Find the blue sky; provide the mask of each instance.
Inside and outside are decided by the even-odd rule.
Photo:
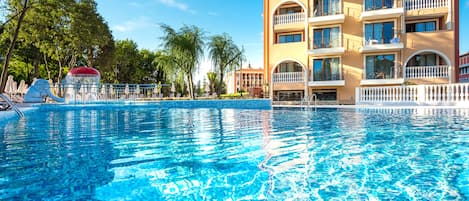
[[[178,28],[185,24],[199,26],[205,31],[207,36],[218,34],[225,32],[232,36],[236,44],[244,47],[247,59],[247,63],[251,63],[255,67],[263,67],[263,46],[262,42],[263,22],[262,14],[263,8],[263,0],[129,0],[125,1],[107,0],[97,0],[98,4],[98,10],[108,23],[113,33],[115,39],[132,39],[137,43],[140,49],[156,50],[161,48],[161,43],[160,38],[162,34],[159,27],[162,22],[176,28]],[[461,54],[469,51],[469,0],[460,0],[460,30],[461,28],[460,50]],[[207,61],[203,61],[199,74],[199,78],[205,75],[207,71],[211,69],[211,64]]]
[[[237,45],[244,48],[247,61],[253,65],[253,67],[262,68],[263,62],[263,20],[262,16],[263,8],[263,0],[130,0],[126,1],[106,0],[97,0],[98,6],[98,10],[108,23],[113,33],[115,39],[131,39],[137,43],[140,49],[144,48],[151,50],[161,49],[161,38],[160,24],[165,23],[177,29],[185,24],[190,25],[195,25],[201,28],[205,31],[207,36],[211,36],[217,34],[221,34],[225,32],[232,36]],[[211,64],[207,61],[203,61],[199,75],[205,75],[207,71],[211,69]]]
[[[460,3],[460,54],[464,53],[469,52],[469,0],[461,0]]]

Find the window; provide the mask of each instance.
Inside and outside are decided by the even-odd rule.
[[[437,57],[439,57],[435,54],[425,54],[421,55],[417,55],[411,58],[412,59],[408,62],[408,66],[434,66],[438,65],[437,62]]]
[[[302,66],[299,64],[295,62],[291,62],[293,63],[284,63],[280,64],[278,68],[275,70],[277,71],[276,73],[293,72],[302,72],[303,70]]]
[[[326,89],[322,90],[314,90],[313,93],[314,94],[316,95],[317,100],[324,101],[336,101],[337,99],[337,91],[336,89],[332,89],[328,90],[329,89]]]
[[[301,13],[302,11],[302,7],[300,6],[296,6],[294,7],[289,7],[279,8],[279,13],[277,13],[281,15],[286,14]]]
[[[431,21],[427,22],[423,22],[415,23],[406,24],[406,32],[432,32],[436,31],[436,21]]]
[[[322,48],[326,48],[339,47],[340,45],[340,32],[339,27],[335,27],[333,28],[315,29],[314,32],[314,49]]]
[[[394,54],[391,54],[387,55],[380,55],[366,56],[366,79],[393,79],[394,77],[395,56]]]
[[[303,38],[301,33],[297,34],[289,34],[279,35],[279,39],[278,43],[287,43],[298,42],[302,42],[302,38]]]
[[[393,34],[394,24],[393,22],[383,22],[385,23],[380,23],[366,24],[365,27],[365,39],[367,42],[371,42],[381,44],[386,44],[390,43],[393,38],[394,32]],[[371,43],[366,43],[369,44],[373,44]]]
[[[324,81],[337,80],[341,80],[340,66],[339,59],[340,58],[326,58],[324,59],[315,59],[313,62],[313,80],[316,81]]]
[[[393,6],[393,0],[365,0],[365,9],[366,11],[375,10],[386,8],[392,8]]]
[[[340,0],[315,0],[314,3],[314,16],[320,16],[335,15],[340,13]]]

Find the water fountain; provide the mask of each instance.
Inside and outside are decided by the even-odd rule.
[[[81,66],[83,67],[76,67],[70,70],[67,75],[65,79],[65,100],[67,103],[80,102],[90,102],[97,101],[98,99],[100,80],[100,75],[99,71],[91,67]]]

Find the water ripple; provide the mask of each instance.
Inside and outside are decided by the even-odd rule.
[[[126,108],[62,111],[34,111],[24,119],[16,122],[1,122],[0,137],[0,200],[244,200],[469,200],[469,112],[465,110],[367,110],[321,109],[315,111],[289,110],[173,109],[130,107]]]

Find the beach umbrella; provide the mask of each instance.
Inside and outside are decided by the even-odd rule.
[[[16,81],[13,81],[12,88],[12,92],[13,94],[17,94],[18,93],[18,89],[17,86],[18,86]]]
[[[106,86],[104,85],[102,85],[101,89],[101,93],[100,91],[101,95],[105,95],[106,93]]]
[[[5,86],[5,90],[4,90],[6,94],[12,94],[13,92],[13,76],[11,75],[9,75],[7,79],[6,85]]]
[[[115,93],[114,90],[113,85],[110,85],[109,89],[109,93],[112,95],[116,94]]]
[[[19,85],[18,88],[18,93],[23,94],[23,95],[27,93],[26,92],[28,87],[25,82],[24,80],[21,80]]]
[[[135,90],[134,93],[136,94],[140,94],[140,87],[141,86],[137,85]]]
[[[125,85],[124,94],[127,95],[128,95],[130,90],[129,87],[129,85],[127,84]]]

